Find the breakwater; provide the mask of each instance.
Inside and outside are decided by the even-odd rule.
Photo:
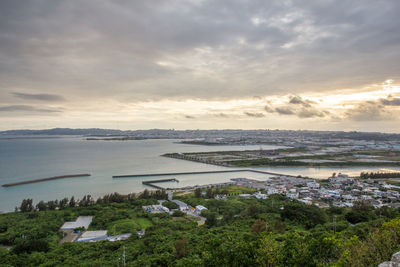
[[[141,177],[160,176],[181,175],[205,174],[222,173],[246,172],[251,172],[264,174],[281,176],[296,177],[292,175],[283,174],[258,170],[248,169],[238,169],[236,170],[225,170],[207,171],[187,172],[182,172],[162,173],[157,173],[141,174],[121,175],[112,176],[112,178],[128,178]]]
[[[220,171],[208,171],[188,172],[182,172],[162,173],[157,173],[143,174],[139,174],[123,175],[111,176],[114,178],[121,178],[140,177],[159,176],[179,175],[204,174],[219,173],[241,172],[248,171],[246,170],[222,170]]]
[[[70,175],[55,176],[53,177],[43,178],[31,180],[28,180],[14,183],[4,184],[3,183],[2,187],[9,187],[21,185],[35,183],[41,182],[54,180],[68,178],[82,177],[91,176],[91,174],[72,174]]]
[[[175,178],[171,178],[173,179],[165,179],[155,180],[147,181],[143,181],[142,184],[158,189],[165,189],[162,187],[154,184],[154,183],[171,182],[171,181],[174,182],[178,182],[180,181]]]

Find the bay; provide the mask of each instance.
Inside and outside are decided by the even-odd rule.
[[[34,203],[74,196],[78,199],[87,194],[97,197],[114,192],[124,194],[143,191],[146,187],[141,182],[147,180],[159,179],[159,177],[146,177],[113,179],[112,175],[200,171],[221,170],[228,169],[223,167],[176,159],[159,156],[166,153],[181,152],[198,152],[232,150],[250,150],[259,149],[261,146],[206,146],[176,143],[177,140],[164,139],[124,141],[89,141],[82,137],[31,137],[7,138],[3,136],[0,140],[0,184],[11,183],[21,181],[69,174],[90,173],[91,177],[84,177],[63,179],[11,187],[0,187],[0,212],[12,211],[25,198],[33,198]],[[258,179],[267,179],[267,175],[252,173],[224,173],[201,175],[184,175],[177,177],[180,182],[175,184],[177,187],[215,183],[228,181],[232,178],[244,177]],[[263,170],[296,175],[300,175],[318,178],[327,178],[332,172],[349,171],[358,173],[366,168],[350,168],[342,170],[337,168],[257,168]],[[262,149],[270,149],[279,148],[278,146],[262,145]]]

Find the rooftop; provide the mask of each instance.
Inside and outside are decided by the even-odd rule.
[[[87,230],[92,221],[93,217],[94,216],[80,216],[73,222],[66,222],[61,226],[60,230],[71,230],[77,228],[83,227]]]

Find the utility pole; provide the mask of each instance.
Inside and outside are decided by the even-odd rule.
[[[336,232],[336,214],[333,219],[334,235]]]
[[[125,267],[126,265],[126,259],[125,246],[123,246],[123,266]]]

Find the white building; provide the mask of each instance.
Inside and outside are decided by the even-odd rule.
[[[207,208],[201,205],[198,205],[195,207],[197,212],[200,213],[205,210],[209,210]]]
[[[308,182],[307,185],[308,188],[316,189],[320,188],[320,184],[315,182]]]
[[[298,199],[299,195],[299,193],[297,192],[295,193],[288,193],[285,195],[289,198],[294,199]]]
[[[109,237],[106,230],[102,230],[100,231],[86,231],[78,238],[76,242],[92,242],[96,241],[105,240]]]
[[[274,188],[268,188],[268,194],[267,192],[268,195],[277,194],[279,193],[278,189]]]
[[[73,222],[65,222],[60,229],[61,230],[73,230],[77,228],[83,227],[87,230],[92,221],[93,217],[94,216],[80,216]]]
[[[257,199],[266,199],[269,197],[265,194],[260,193],[262,192],[257,192],[253,194]]]
[[[185,203],[181,201],[177,200],[171,200],[174,202],[179,206],[180,211],[187,211],[188,209],[188,205]]]
[[[128,239],[132,234],[130,233],[125,233],[127,234],[122,234],[120,235],[107,237],[106,240],[110,241],[111,242],[119,241]]]
[[[345,194],[347,195],[342,195],[342,198],[346,201],[352,201],[356,199],[357,198],[349,194]]]

